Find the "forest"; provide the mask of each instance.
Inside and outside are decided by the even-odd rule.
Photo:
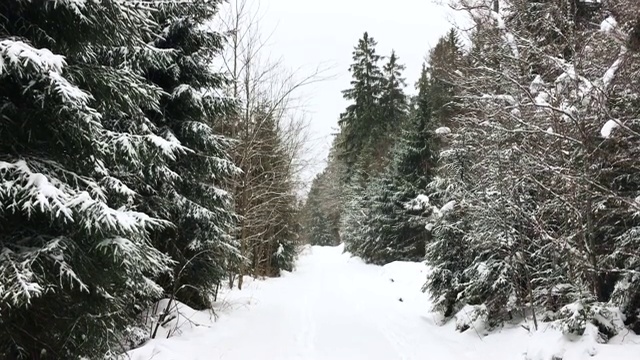
[[[221,291],[242,290],[247,278],[274,278],[294,272],[297,259],[304,246],[343,246],[345,251],[373,265],[424,261],[429,267],[422,289],[432,299],[431,309],[448,321],[461,311],[492,329],[513,322],[535,332],[543,323],[552,324],[564,334],[581,336],[592,326],[601,344],[627,330],[640,331],[640,1],[627,0],[452,0],[450,5],[468,19],[470,27],[453,27],[428,51],[419,79],[405,79],[402,53],[379,54],[375,34],[365,31],[353,48],[350,86],[341,93],[348,105],[339,116],[327,163],[307,187],[301,174],[308,169],[306,119],[295,111],[295,92],[323,78],[322,67],[301,78],[265,55],[265,39],[245,1],[203,0],[3,0],[0,4],[0,359],[121,359],[122,354],[155,339],[161,326],[171,320],[170,305],[183,304],[195,310],[212,309]],[[167,308],[150,312],[159,303]]]
[[[260,58],[262,41],[242,1],[230,5],[219,1],[9,0],[0,3],[0,289],[0,359],[58,359],[114,357],[156,335],[157,327],[147,328],[146,310],[163,297],[200,309],[209,308],[221,287],[242,287],[243,275],[274,276],[292,268],[301,225],[296,217],[301,205],[299,193],[300,152],[304,145],[303,124],[288,111],[291,93],[314,78],[295,79],[278,64]],[[231,8],[222,17],[221,5]],[[164,322],[162,314],[154,323]]]
[[[351,104],[342,112],[326,169],[314,179],[305,207],[305,236],[311,244],[333,245],[344,243],[347,250],[373,264],[424,260],[432,267],[423,286],[433,300],[433,310],[450,319],[461,310],[494,328],[510,322],[528,321],[536,331],[540,322],[552,323],[567,334],[582,335],[589,324],[596,326],[602,343],[629,328],[640,332],[640,155],[640,82],[640,3],[635,1],[535,0],[473,1],[457,0],[451,6],[467,15],[471,25],[468,30],[452,28],[428,53],[420,78],[415,82],[416,96],[404,91],[403,64],[398,54],[378,55],[373,34],[365,33],[354,48],[351,86],[342,93]]]

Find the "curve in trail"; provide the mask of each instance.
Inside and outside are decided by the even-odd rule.
[[[428,308],[425,298],[419,291],[420,284],[406,284],[400,279],[391,281],[383,268],[364,264],[359,260],[342,253],[342,247],[314,247],[299,259],[296,271],[282,278],[253,282],[254,287],[233,293],[252,299],[252,304],[223,316],[210,328],[197,329],[180,337],[154,341],[141,349],[130,353],[133,360],[300,360],[379,360],[470,359],[471,351],[457,334],[450,334],[425,320]],[[415,271],[419,271],[420,264],[414,264]]]

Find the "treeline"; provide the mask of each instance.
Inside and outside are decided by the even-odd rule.
[[[470,41],[465,47],[454,30],[444,36],[430,52],[417,87],[418,95],[409,97],[394,87],[393,55],[382,68],[370,37],[366,34],[354,51],[353,86],[343,94],[352,103],[340,119],[340,128],[326,169],[315,180],[305,208],[305,236],[311,243],[330,244],[345,243],[346,249],[372,263],[382,264],[397,260],[426,260],[431,268],[424,288],[433,296],[434,308],[448,318],[462,310],[470,317],[493,327],[508,321],[523,322],[536,329],[541,321],[550,322],[567,334],[581,334],[594,328],[602,342],[628,327],[640,332],[640,222],[639,132],[640,6],[636,1],[534,0],[477,1],[457,0],[454,5],[472,19],[472,30],[464,33]]]
[[[0,3],[0,359],[33,359],[114,358],[153,335],[144,314],[156,301],[166,297],[198,309],[210,308],[220,286],[242,286],[242,275],[273,276],[292,268],[299,236],[298,159],[303,131],[296,119],[291,119],[286,105],[291,93],[308,79],[295,83],[291,74],[278,74],[279,67],[258,60],[259,38],[255,36],[254,25],[243,20],[249,10],[244,1],[237,4],[221,19],[222,0],[146,1],[78,0],[40,1],[8,0]]]

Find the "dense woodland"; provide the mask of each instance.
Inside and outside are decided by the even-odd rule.
[[[221,287],[242,286],[242,275],[278,276],[281,270],[292,270],[300,227],[298,199],[302,124],[287,111],[292,92],[312,78],[296,81],[292,75],[259,55],[263,45],[245,1],[226,3],[218,0],[164,1],[62,0],[55,1],[8,0],[0,2],[0,235],[0,359],[35,359],[112,358],[154,336],[165,315],[149,320],[148,308],[163,297],[182,302],[196,309],[209,309]],[[229,7],[222,17],[221,6]]]
[[[597,326],[602,343],[627,327],[640,331],[640,34],[640,2],[632,0],[454,0],[452,6],[466,15],[472,25],[463,30],[451,30],[430,50],[414,92],[405,91],[402,60],[397,54],[378,55],[373,34],[365,33],[354,48],[351,87],[342,92],[349,105],[339,118],[339,128],[325,170],[314,179],[304,211],[304,237],[313,244],[344,244],[347,250],[373,264],[384,264],[399,260],[424,261],[431,269],[423,289],[431,294],[437,311],[447,320],[460,311],[495,328],[512,321],[534,330],[543,322],[559,327],[565,334],[582,335],[589,323]]]
[[[425,261],[430,268],[424,287],[446,321],[460,311],[495,328],[511,321],[532,329],[549,322],[568,334],[582,335],[588,324],[596,325],[602,343],[627,327],[640,332],[640,3],[635,0],[453,0],[454,7],[469,17],[472,27],[448,31],[428,53],[419,79],[404,79],[401,53],[379,54],[374,34],[365,33],[354,47],[351,86],[342,93],[350,105],[341,113],[326,168],[313,180],[305,204],[300,201],[301,154],[305,148],[304,121],[292,112],[292,93],[317,79],[318,72],[299,79],[262,55],[265,44],[246,1],[1,0],[0,4],[0,359],[110,359],[154,337],[167,312],[148,313],[159,300],[180,301],[195,309],[210,309],[222,287],[243,287],[243,276],[277,276],[293,269],[298,244],[344,245],[347,251],[377,265],[398,261]]]

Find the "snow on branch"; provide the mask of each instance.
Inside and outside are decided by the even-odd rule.
[[[30,216],[35,212],[47,213],[61,221],[77,223],[81,228],[90,233],[108,232],[112,231],[125,234],[142,234],[149,227],[167,227],[168,223],[158,219],[154,219],[143,213],[121,209],[114,209],[110,207],[103,201],[92,198],[88,192],[75,189],[57,179],[42,173],[32,171],[24,160],[20,160],[14,163],[0,161],[0,174],[3,180],[0,184],[0,199],[12,199],[11,203],[7,201],[0,203],[0,210],[16,212],[22,211]],[[99,187],[96,183],[89,187]]]
[[[614,130],[620,126],[620,124],[615,120],[608,120],[601,129],[601,136],[604,138],[610,138],[612,134],[613,130]]]
[[[421,194],[416,197],[408,202],[404,204],[405,209],[410,210],[423,210],[427,209],[431,206],[429,197],[423,194]]]
[[[4,74],[8,67],[12,67],[22,73],[24,73],[28,67],[34,68],[37,72],[41,72],[45,73],[52,72],[60,73],[66,64],[63,56],[53,54],[49,49],[37,49],[22,41],[18,41],[6,39],[0,42],[0,76]]]
[[[510,48],[514,57],[519,58],[520,56],[518,48],[516,43],[515,36],[510,32],[507,29],[502,15],[494,11],[490,11],[490,15],[496,22],[497,28],[503,32],[503,38],[506,43]]]
[[[56,265],[61,283],[65,279],[71,287],[78,286],[80,291],[88,291],[88,287],[71,268],[65,259],[65,253],[69,245],[66,238],[59,237],[46,242],[43,247],[33,248],[15,246],[11,249],[5,246],[0,252],[0,277],[3,281],[5,287],[0,286],[0,300],[9,302],[15,305],[29,304],[32,299],[41,295],[47,290],[38,283],[39,279],[32,269],[39,262],[51,262]]]
[[[193,152],[190,148],[183,146],[179,140],[169,131],[166,131],[163,137],[153,134],[147,134],[141,135],[116,132],[106,130],[105,134],[112,144],[113,148],[125,153],[128,157],[137,162],[141,162],[140,155],[140,149],[145,149],[148,151],[156,151],[163,155],[168,159],[175,160],[177,155]]]
[[[611,16],[610,16],[604,20],[601,24],[600,26],[600,30],[604,33],[610,33],[616,29],[618,25],[618,24],[615,18]]]
[[[605,73],[602,78],[603,90],[605,90],[609,87],[621,65],[627,53],[627,49],[626,46],[621,46],[620,51],[618,57]]]
[[[59,72],[51,71],[48,74],[52,86],[56,93],[62,98],[64,102],[71,105],[82,106],[87,105],[90,100],[93,99],[91,95],[72,84],[58,73]]]

